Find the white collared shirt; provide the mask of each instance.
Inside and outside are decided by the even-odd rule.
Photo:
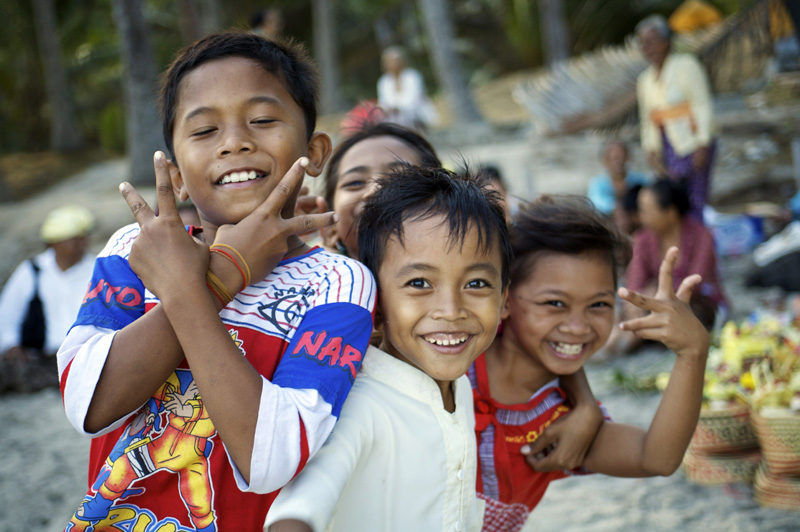
[[[370,346],[362,367],[331,436],[298,476],[282,490],[268,514],[265,531],[270,524],[283,519],[298,519],[306,522],[316,531],[397,531],[439,530],[456,532],[481,529],[484,503],[476,497],[476,448],[471,386],[465,375],[454,382],[456,409],[452,414],[444,409],[440,390],[434,380],[418,369]]]

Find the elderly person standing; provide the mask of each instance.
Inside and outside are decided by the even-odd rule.
[[[47,215],[41,227],[40,236],[47,250],[19,265],[8,280],[0,295],[0,393],[7,391],[30,392],[46,387],[59,385],[55,355],[74,321],[83,300],[94,266],[94,256],[88,252],[88,236],[94,226],[95,218],[89,210],[79,205],[67,205],[55,209]]]
[[[671,49],[671,31],[665,19],[657,14],[644,19],[637,25],[636,32],[642,53],[650,65],[638,78],[637,91],[641,132],[641,144],[647,155],[648,162],[657,173],[683,183],[689,191],[691,206],[688,216],[702,222],[702,212],[707,200],[715,146],[713,135],[712,98],[706,73],[698,60],[693,55],[673,53]]]

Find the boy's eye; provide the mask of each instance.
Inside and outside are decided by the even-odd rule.
[[[610,303],[605,301],[598,301],[589,306],[591,307],[590,308],[600,309],[604,309],[613,308],[613,304]]]
[[[206,128],[200,129],[194,132],[189,136],[193,137],[198,137],[206,135],[214,131],[216,129],[214,128],[208,127],[210,128]]]
[[[466,286],[467,288],[476,289],[487,288],[493,286],[489,282],[483,279],[476,279],[468,282]]]
[[[251,123],[256,124],[267,124],[275,122],[277,120],[265,118],[258,118],[253,120],[252,119]]]
[[[409,281],[408,280],[407,286],[419,289],[430,288],[430,285],[426,280],[422,279],[413,279]]]
[[[563,302],[559,300],[548,300],[544,302],[545,305],[559,308],[563,308],[565,306]]]
[[[364,179],[355,179],[342,184],[341,188],[351,190],[360,188],[366,185],[367,181]]]

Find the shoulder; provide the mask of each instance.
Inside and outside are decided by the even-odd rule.
[[[318,275],[327,279],[329,283],[342,284],[362,284],[371,287],[375,284],[373,275],[365,265],[358,261],[345,256],[332,253],[322,248],[318,248],[299,258],[298,263],[313,271]]]
[[[115,255],[119,255],[125,258],[129,256],[131,247],[140,231],[139,223],[132,223],[117,230],[109,239],[106,245],[97,257],[101,257]]]

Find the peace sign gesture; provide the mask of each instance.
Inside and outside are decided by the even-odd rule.
[[[122,183],[119,188],[140,227],[140,232],[133,244],[129,258],[129,264],[148,289],[163,300],[173,293],[178,293],[192,283],[204,287],[209,260],[209,253],[207,245],[195,239],[186,231],[177,209],[176,200],[170,178],[168,163],[163,153],[159,151],[154,154],[154,166],[156,179],[158,216],[134,187],[128,183]]]
[[[622,322],[619,328],[630,332],[643,339],[659,341],[679,356],[690,355],[706,356],[709,344],[709,335],[705,328],[692,311],[689,305],[693,290],[703,281],[699,274],[690,275],[683,280],[676,293],[673,288],[673,272],[678,256],[678,247],[670,247],[659,268],[658,288],[654,297],[648,297],[621,287],[618,292],[621,298],[644,310],[649,311],[648,315]]]

